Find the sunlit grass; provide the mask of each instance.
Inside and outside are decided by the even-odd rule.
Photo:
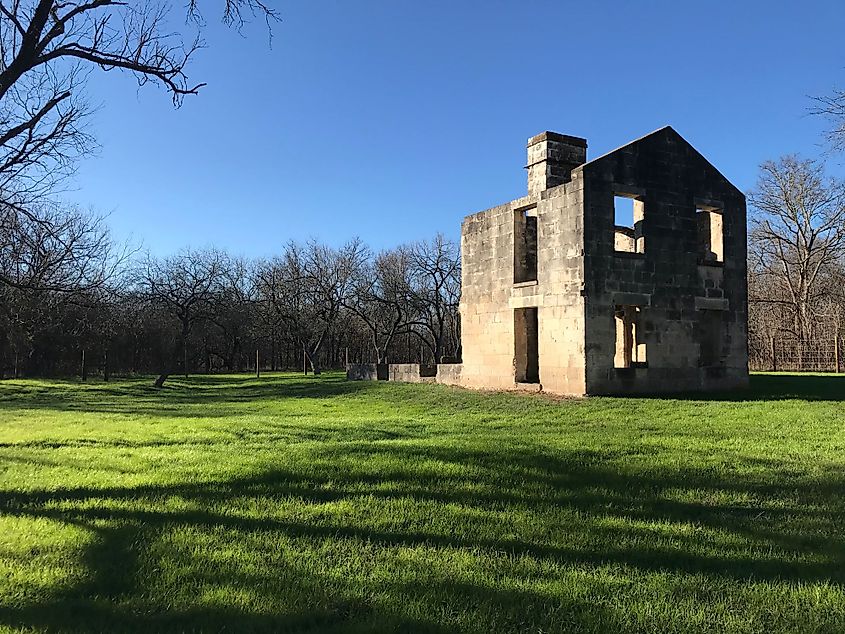
[[[0,629],[42,631],[213,631],[652,632],[845,632],[845,377],[757,375],[749,393],[670,398],[565,400],[532,395],[484,394],[440,386],[345,382],[341,376],[272,375],[259,380],[235,376],[177,379],[157,393],[146,379],[110,382],[8,381],[0,383]]]

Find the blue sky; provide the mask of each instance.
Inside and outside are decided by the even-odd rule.
[[[165,254],[184,246],[218,246],[242,255],[272,256],[286,240],[314,237],[336,244],[356,234],[378,249],[442,232],[457,238],[462,216],[525,194],[525,139],[546,129],[588,138],[590,159],[664,125],[671,124],[744,191],[755,184],[758,163],[789,152],[818,156],[824,122],[808,115],[809,95],[828,93],[834,85],[845,86],[845,50],[842,46],[844,2],[603,2],[475,1],[429,2],[296,0],[276,3],[284,20],[275,26],[272,48],[261,25],[248,26],[243,37],[218,25],[218,14],[208,13],[207,43],[191,68],[191,78],[209,85],[175,111],[164,91],[148,86],[139,90],[132,79],[114,72],[93,74],[89,99],[102,107],[91,122],[102,151],[82,164],[68,199],[108,214],[116,237],[132,237],[154,253]],[[842,172],[839,156],[832,169]]]

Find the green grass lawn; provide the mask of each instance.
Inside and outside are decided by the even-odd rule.
[[[442,386],[347,382],[340,376],[273,375],[261,379],[227,376],[174,379],[160,393],[150,389],[150,379],[86,384],[46,381],[0,381],[0,630],[55,631],[530,632],[844,632],[845,624],[845,376],[756,375],[749,393],[664,399],[603,398],[566,400],[530,395],[476,393]]]

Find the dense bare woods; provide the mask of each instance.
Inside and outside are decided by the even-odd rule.
[[[168,257],[136,256],[100,286],[81,285],[75,293],[43,287],[1,286],[3,312],[0,318],[0,365],[5,376],[81,374],[84,352],[86,373],[92,376],[116,373],[155,373],[159,387],[172,374],[255,369],[256,350],[264,369],[305,369],[318,374],[324,367],[341,367],[348,358],[358,361],[424,361],[459,355],[459,326],[457,312],[460,282],[458,246],[438,234],[432,240],[375,253],[356,238],[337,248],[317,241],[286,243],[277,257],[261,261],[237,258],[217,249],[186,249]]]
[[[749,253],[749,307],[750,349],[752,362],[764,367],[777,367],[779,355],[781,367],[800,369],[833,369],[841,352],[842,325],[845,321],[845,298],[842,284],[845,279],[845,182],[826,177],[823,163],[786,155],[777,161],[769,161],[761,165],[758,183],[749,195],[750,210]]]

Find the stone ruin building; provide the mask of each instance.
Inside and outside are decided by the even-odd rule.
[[[462,227],[462,296],[460,305],[463,363],[438,366],[435,381],[474,388],[533,389],[564,395],[611,394],[729,389],[747,386],[746,197],[671,127],[665,127],[600,157],[586,161],[587,140],[548,131],[531,138],[527,146],[528,196],[466,217]],[[403,364],[389,373],[399,379],[412,380],[421,375]]]

